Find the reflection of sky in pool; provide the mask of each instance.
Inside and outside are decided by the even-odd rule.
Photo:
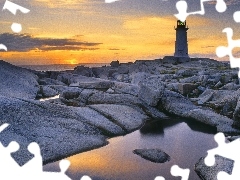
[[[213,138],[215,130],[199,123],[193,122],[180,122],[173,120],[169,120],[163,123],[161,123],[156,121],[145,125],[142,129],[122,137],[113,138],[109,140],[109,145],[101,148],[76,155],[69,158],[68,159],[72,162],[67,174],[73,179],[79,180],[83,174],[89,175],[93,180],[98,179],[108,179],[115,180],[119,179],[124,180],[154,180],[155,177],[160,175],[165,177],[167,179],[182,179],[170,176],[170,169],[172,165],[176,164],[183,168],[191,168],[190,179],[192,180],[199,179],[194,170],[194,166],[201,156],[206,156],[207,150],[211,149],[217,146],[217,145]],[[140,148],[159,148],[169,154],[171,158],[170,162],[162,164],[155,163],[145,160],[131,152],[134,150]],[[44,170],[54,170],[58,169],[58,163],[52,163],[44,166]]]

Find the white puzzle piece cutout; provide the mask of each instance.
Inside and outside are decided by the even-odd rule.
[[[12,14],[16,15],[17,11],[18,10],[23,13],[25,13],[25,14],[30,12],[30,10],[19,5],[11,2],[7,0],[6,0],[2,10],[7,10],[11,12]],[[11,26],[12,31],[16,33],[18,33],[22,31],[22,25],[18,23],[13,23]]]
[[[171,167],[171,171],[170,171],[172,175],[173,176],[178,177],[179,176],[183,178],[180,180],[188,180],[189,178],[190,170],[188,169],[183,169],[176,165],[175,165]]]
[[[44,172],[43,169],[43,163],[40,149],[39,145],[35,142],[29,144],[28,147],[28,151],[34,155],[34,157],[29,161],[21,167],[12,157],[11,154],[19,150],[19,145],[17,142],[13,141],[6,147],[4,147],[0,142],[0,167],[1,171],[0,175],[0,179],[10,179],[31,180],[51,180],[55,179],[60,180],[72,180],[65,174],[71,163],[67,160],[61,160],[59,164],[61,172]],[[0,126],[0,132],[1,132],[9,126],[9,124],[4,124]],[[92,179],[88,176],[84,176],[80,179],[83,180],[90,180]]]
[[[188,6],[186,1],[182,0],[181,0],[176,3],[176,7],[179,13],[174,15],[176,16],[175,17],[179,20],[183,22],[187,20],[185,19],[190,15],[197,15],[195,14],[204,15],[205,13],[204,4],[202,3],[209,1],[213,1],[211,0],[201,0],[200,5],[201,3],[201,10],[199,11],[192,12],[188,13],[187,10]],[[225,0],[216,0],[217,2],[216,1],[216,5],[215,7],[217,11],[221,13],[226,11],[227,7],[225,2],[223,1]]]
[[[208,153],[207,157],[205,159],[205,164],[208,166],[213,166],[215,163],[215,155],[217,155],[230,159],[234,161],[234,166],[231,175],[225,172],[219,172],[217,176],[218,180],[239,180],[240,174],[240,152],[239,154],[240,146],[240,139],[237,139],[229,143],[226,143],[225,141],[225,137],[223,133],[217,133],[214,138],[217,143],[218,143],[218,147],[207,151]]]
[[[240,58],[235,58],[232,53],[233,49],[237,47],[240,47],[240,39],[236,40],[231,39],[233,38],[233,30],[230,28],[226,28],[222,31],[226,33],[228,42],[228,47],[223,46],[219,46],[216,50],[216,52],[217,56],[221,58],[228,55],[230,60],[230,64],[231,68],[240,68]],[[238,76],[240,79],[240,72],[239,70]]]

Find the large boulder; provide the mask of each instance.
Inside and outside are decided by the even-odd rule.
[[[194,105],[190,100],[179,94],[178,93],[166,90],[163,94],[159,104],[160,108],[168,112],[169,113],[182,117],[193,119],[212,126],[217,128],[217,130],[223,132],[227,134],[239,134],[240,132],[240,131],[233,128],[234,121],[233,120],[226,117],[218,114],[209,109],[210,110],[202,109]]]
[[[145,122],[145,121],[149,119],[149,117],[142,113],[129,106],[123,105],[116,105],[101,104],[97,105],[93,105],[89,106],[91,108],[100,113],[105,115],[107,117],[113,122],[119,126],[124,130],[127,132],[131,132],[135,130],[140,128]]]
[[[37,80],[37,76],[25,69],[18,67],[15,66],[3,61],[0,61],[0,95],[2,95],[10,97],[16,97],[30,99],[35,99],[38,91],[39,91],[39,86]]]
[[[165,86],[161,80],[161,77],[157,76],[152,76],[148,78],[141,82],[140,87],[139,95],[138,95],[140,99],[144,101],[147,104],[151,106],[157,106],[158,103],[160,99],[165,88]]]

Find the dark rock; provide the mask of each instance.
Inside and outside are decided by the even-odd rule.
[[[120,65],[119,61],[117,60],[118,61],[113,61],[110,63],[111,67],[119,67]]]
[[[82,66],[77,66],[76,68],[75,66],[73,73],[76,74],[89,77],[93,77],[93,73],[91,68]]]
[[[164,163],[170,161],[170,156],[161,150],[159,149],[137,149],[133,151],[133,153],[138,155],[147,160],[152,161],[150,162],[160,163]]]
[[[197,85],[196,85],[189,83],[179,83],[178,86],[178,90],[182,95],[186,95],[190,93],[195,89],[197,88]]]

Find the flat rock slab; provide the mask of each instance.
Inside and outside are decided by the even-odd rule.
[[[147,160],[152,161],[150,162],[160,163],[164,163],[168,161],[170,161],[170,156],[160,149],[137,149],[133,151],[133,153],[138,155]]]
[[[204,162],[204,158],[203,157],[197,162],[195,166],[195,170],[199,177],[203,180],[218,180],[217,177],[218,173],[221,171],[223,171],[229,174],[231,174],[234,163],[234,161],[230,160],[220,156],[216,155],[215,158],[215,165],[211,166],[206,166]]]
[[[131,107],[123,105],[118,105],[110,104],[112,105],[104,104],[97,104],[99,105],[94,105],[88,106],[91,108],[101,113],[113,122],[118,125],[122,128],[127,132],[131,132],[141,127],[149,117],[144,114],[143,114]]]
[[[21,146],[21,151],[17,151],[15,155],[17,158],[19,164],[25,164],[31,157],[31,155],[27,149],[27,145],[32,142],[36,142],[40,145],[44,163],[53,161],[64,158],[71,155],[103,146],[107,144],[106,137],[102,131],[102,130],[88,123],[81,121],[81,117],[75,114],[71,109],[67,107],[44,102],[44,103],[32,100],[23,100],[1,96],[0,97],[0,124],[9,123],[9,127],[1,133],[0,140],[4,145],[8,145],[11,141],[16,140]]]
[[[59,75],[58,74],[57,80],[59,80],[69,85],[71,86],[69,87],[76,87],[90,89],[106,89],[111,88],[114,84],[115,83],[111,81],[98,78],[88,77],[75,74],[64,73]]]
[[[123,135],[127,133],[122,129],[122,128],[105,117],[96,111],[87,107],[79,107],[77,108],[73,108],[74,112],[81,117],[81,121],[83,121],[85,122],[93,125],[104,131],[109,136]]]
[[[39,86],[37,80],[37,76],[30,72],[25,69],[15,66],[3,61],[0,61],[0,95],[2,95],[12,97],[16,97],[30,99],[35,99],[39,90]]]

